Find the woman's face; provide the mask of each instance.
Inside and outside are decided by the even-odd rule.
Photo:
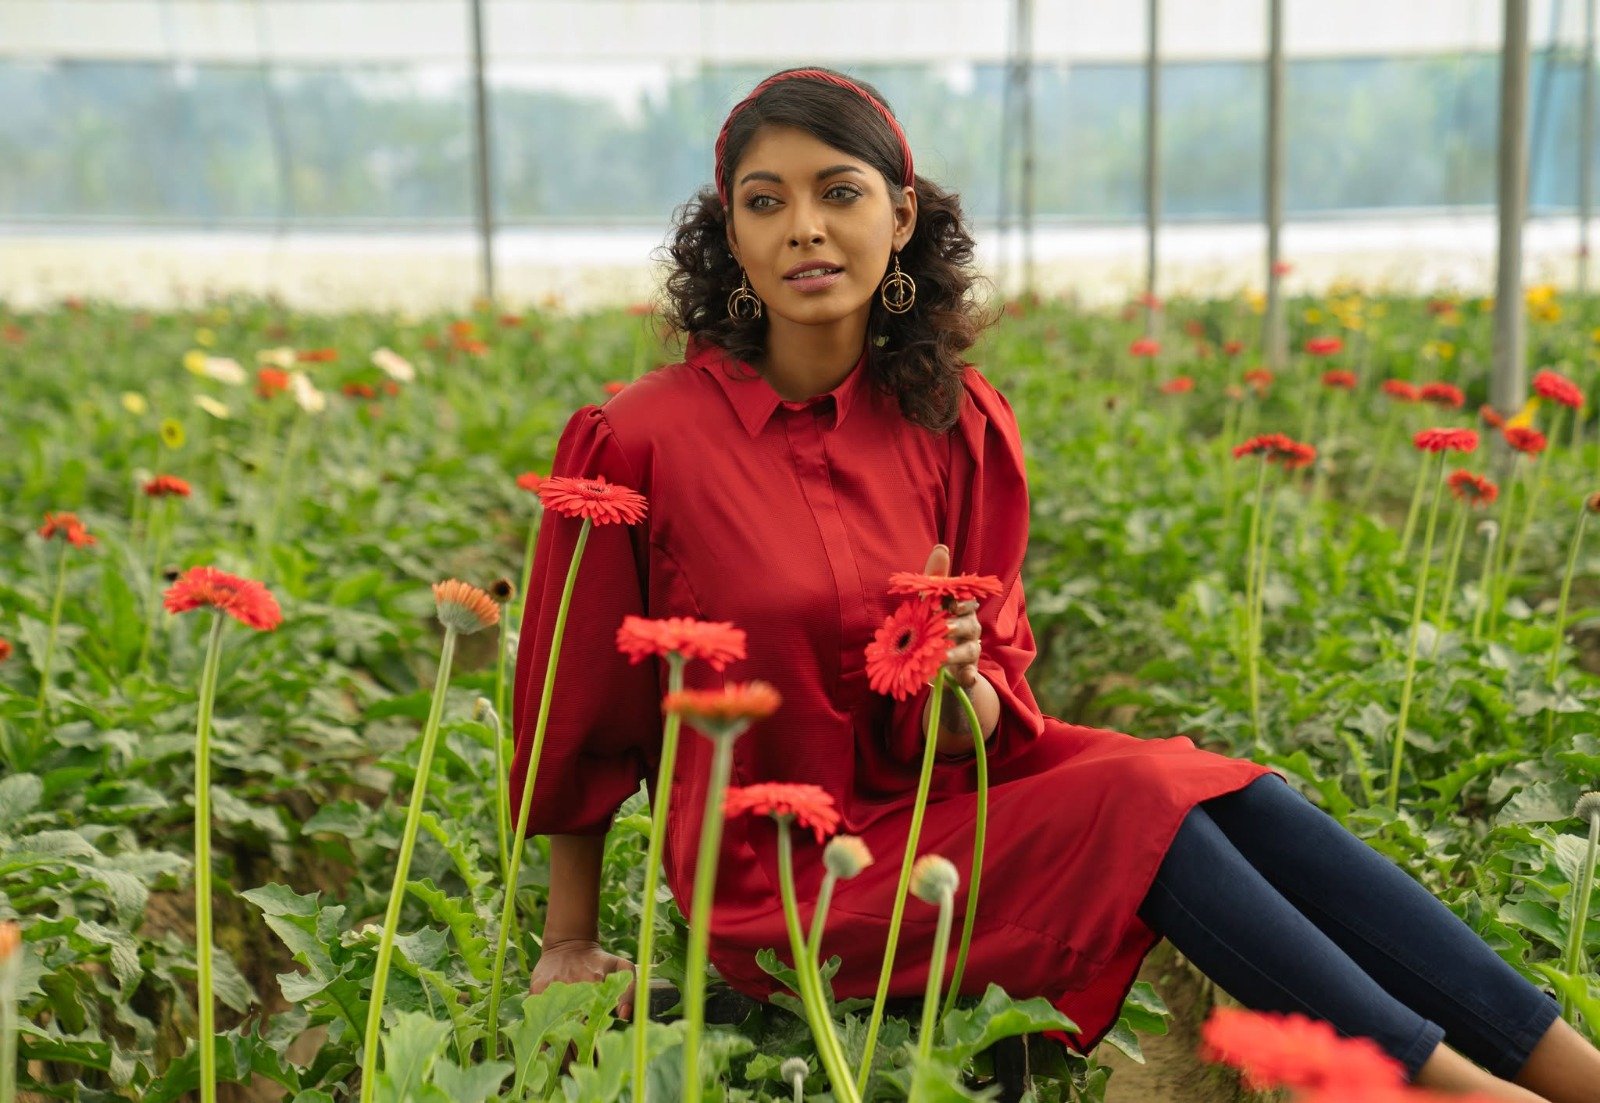
[[[859,313],[863,321],[889,265],[891,250],[903,249],[916,223],[916,200],[913,188],[902,187],[903,206],[894,207],[883,176],[866,162],[839,151],[797,127],[763,125],[747,146],[731,177],[728,245],[766,309],[782,319],[805,325],[828,324]],[[797,266],[837,269],[837,274],[808,279],[790,276]]]

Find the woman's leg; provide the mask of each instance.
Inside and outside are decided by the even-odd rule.
[[[1450,1043],[1496,1076],[1513,1080],[1559,1015],[1559,1006],[1497,955],[1467,925],[1399,867],[1359,839],[1276,776],[1267,776],[1236,792],[1204,802],[1205,811],[1249,864],[1380,986],[1424,1018],[1442,1025]]]

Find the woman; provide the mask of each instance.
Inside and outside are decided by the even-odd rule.
[[[821,784],[881,861],[836,890],[822,956],[841,955],[837,994],[870,997],[875,987],[917,778],[931,690],[900,703],[868,689],[863,650],[892,607],[886,579],[900,569],[995,575],[1001,595],[953,610],[948,675],[972,695],[991,765],[990,824],[980,910],[963,990],[1047,996],[1081,1027],[1070,1043],[1086,1053],[1110,1030],[1145,955],[1163,936],[1248,1007],[1301,1011],[1378,1040],[1419,1084],[1486,1091],[1507,1099],[1596,1100],[1600,1055],[1558,1017],[1555,1003],[1514,972],[1429,893],[1258,764],[1198,750],[1188,738],[1145,740],[1042,716],[1024,676],[1035,650],[1019,578],[1028,536],[1027,484],[1016,421],[1008,402],[962,357],[983,324],[970,295],[972,246],[956,197],[915,174],[905,136],[875,89],[824,69],[776,73],[731,112],[718,141],[714,184],[684,209],[671,246],[668,320],[689,338],[685,361],[650,372],[604,404],[577,410],[562,433],[552,474],[605,477],[644,492],[652,504],[646,525],[595,527],[584,553],[528,828],[552,836],[550,905],[532,989],[633,967],[597,944],[597,898],[603,840],[616,807],[656,771],[666,665],[628,663],[611,642],[625,614],[730,621],[748,632],[748,658],[725,672],[728,680],[766,679],[783,694],[782,710],[737,742],[733,784],[779,779]],[[754,961],[758,949],[785,946],[771,825],[742,817],[726,825],[711,937],[711,959],[729,984],[760,998],[775,987]],[[518,661],[512,792],[520,792],[561,591],[579,524],[547,514],[539,539]],[[974,800],[973,738],[954,699],[942,703],[939,759],[919,849],[970,863]],[[668,829],[665,877],[679,901],[689,898],[710,746],[690,733],[680,745]],[[921,994],[935,920],[912,909],[906,916],[890,994]],[[819,848],[802,839],[797,860],[800,896],[813,899],[822,876]],[[714,688],[725,677],[690,665],[689,688]]]

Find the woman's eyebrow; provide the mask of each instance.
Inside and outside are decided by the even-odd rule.
[[[854,166],[841,164],[823,169],[816,173],[814,180],[820,181],[832,175],[848,172],[865,175],[860,169]],[[763,180],[782,184],[782,179],[778,174],[758,169],[747,174],[738,182],[741,185],[752,180]]]

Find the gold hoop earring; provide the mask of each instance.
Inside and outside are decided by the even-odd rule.
[[[884,308],[893,314],[902,314],[911,310],[915,304],[916,286],[912,278],[900,270],[897,252],[894,256],[894,270],[888,274],[880,287],[880,299]]]
[[[759,319],[762,315],[762,303],[750,288],[744,272],[741,267],[741,286],[733,291],[728,298],[727,307],[729,316],[738,319],[748,321]]]

